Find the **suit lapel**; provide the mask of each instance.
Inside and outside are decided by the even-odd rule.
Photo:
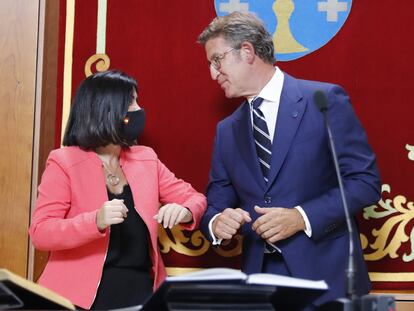
[[[270,188],[272,184],[275,180],[284,162],[297,130],[304,114],[306,108],[306,104],[297,85],[297,81],[285,73],[285,76],[280,101],[275,131],[273,140],[271,166],[267,187]]]
[[[135,208],[138,213],[143,220],[146,224],[148,228],[151,228],[151,224],[153,221],[152,216],[155,215],[155,211],[151,210],[151,204],[148,204],[147,200],[151,197],[152,194],[150,190],[148,190],[148,171],[149,173],[148,161],[145,161],[146,158],[142,158],[136,154],[132,159],[132,155],[127,152],[121,152],[120,163],[123,169],[126,178],[130,186],[133,197]]]
[[[263,178],[263,176],[257,157],[256,147],[255,147],[252,130],[249,105],[247,99],[243,104],[239,112],[233,125],[234,136],[239,149],[239,153],[242,157],[246,163],[246,164],[257,183],[264,189],[266,188],[266,184]]]

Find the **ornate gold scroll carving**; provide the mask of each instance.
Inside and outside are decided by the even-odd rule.
[[[109,69],[110,65],[110,60],[107,54],[94,54],[86,61],[85,66],[85,76],[87,77],[93,74],[94,73],[92,69],[92,68],[95,63],[96,72],[101,72]]]

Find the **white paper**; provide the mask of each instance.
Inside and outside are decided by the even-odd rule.
[[[326,290],[328,287],[325,281],[321,280],[317,281],[304,279],[285,276],[281,275],[264,273],[259,273],[257,274],[253,274],[248,276],[246,283],[251,284],[270,285],[288,287],[303,288],[318,289],[322,289]]]
[[[215,281],[238,280],[243,281],[248,284],[261,285],[266,285],[301,288],[318,289],[325,290],[329,288],[325,281],[321,280],[317,281],[267,273],[260,273],[247,275],[239,270],[228,268],[211,268],[176,276],[167,277],[167,281],[172,281],[176,282],[185,281]]]

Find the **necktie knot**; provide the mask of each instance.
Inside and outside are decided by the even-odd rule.
[[[264,99],[260,97],[256,97],[252,102],[253,109],[257,110],[260,106],[262,103]]]

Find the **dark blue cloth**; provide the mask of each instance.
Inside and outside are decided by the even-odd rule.
[[[231,115],[220,122],[217,126],[209,183],[207,190],[208,208],[202,220],[201,228],[208,237],[208,224],[213,216],[227,208],[241,208],[249,212],[253,223],[258,217],[253,206],[293,208],[298,205],[302,207],[308,218],[312,229],[311,239],[302,231],[275,244],[281,249],[290,276],[315,280],[325,279],[331,289],[315,303],[319,304],[345,295],[345,273],[349,249],[348,236],[342,204],[327,134],[323,118],[313,101],[314,91],[321,90],[327,95],[329,106],[328,114],[339,160],[339,164],[351,215],[359,213],[364,207],[377,203],[380,197],[380,182],[375,157],[367,141],[366,134],[355,114],[345,91],[338,85],[295,79],[285,73],[272,148],[272,155],[268,183],[264,181],[261,169],[256,158],[256,151],[251,126],[250,108],[247,100]],[[252,230],[251,223],[247,223],[242,227],[243,241],[242,270],[248,274],[262,272],[265,242]],[[357,294],[366,294],[370,289],[370,283],[359,240],[359,233],[355,232],[353,238],[355,242],[356,290]]]

